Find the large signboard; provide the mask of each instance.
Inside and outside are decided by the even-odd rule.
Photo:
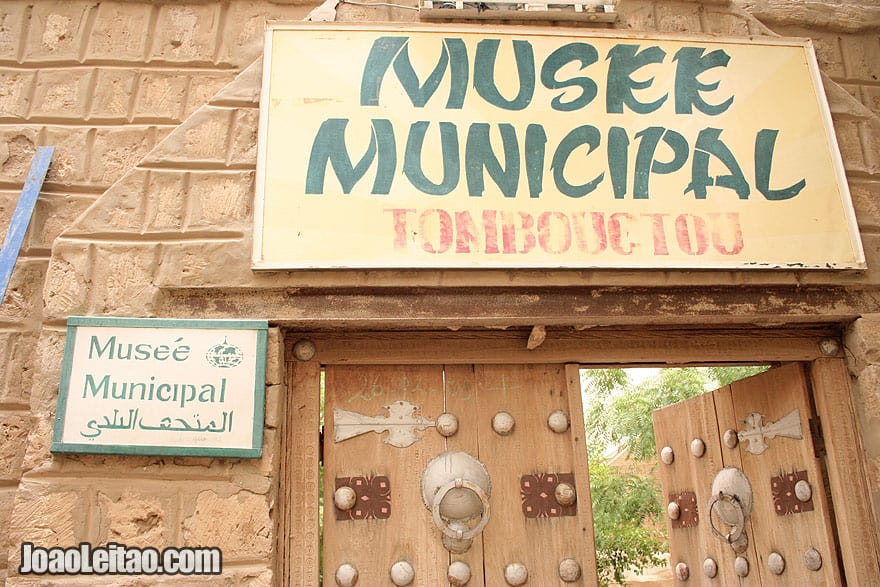
[[[813,50],[809,41],[669,37],[519,29],[502,32],[485,28],[333,28],[300,25],[272,27],[268,32],[264,64],[254,268],[636,268],[864,268],[864,256]]]
[[[52,447],[53,452],[252,457],[261,456],[263,428],[267,321],[187,320],[69,317],[67,336]]]

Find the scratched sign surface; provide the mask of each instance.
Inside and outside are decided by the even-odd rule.
[[[616,36],[612,33],[540,30],[506,33],[463,27],[334,28],[279,24],[268,31],[263,86],[254,268],[498,267],[861,268],[864,258],[827,104],[811,44],[794,40]]]
[[[71,317],[68,321],[68,331],[52,448],[53,452],[81,452],[258,457],[261,449],[265,379],[266,321],[201,321]]]

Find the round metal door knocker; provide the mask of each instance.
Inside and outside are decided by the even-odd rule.
[[[478,484],[466,479],[457,478],[438,489],[434,499],[432,513],[435,524],[440,528],[444,535],[460,540],[472,539],[484,529],[489,519],[489,496]],[[467,489],[477,495],[482,505],[481,518],[477,525],[467,530],[453,528],[449,523],[449,519],[445,518],[441,513],[444,498],[452,491],[461,488]]]
[[[467,453],[460,451],[447,451],[434,458],[427,466],[422,476],[422,495],[424,503],[431,513],[434,523],[442,532],[444,546],[451,552],[460,554],[468,550],[473,540],[485,527],[489,520],[491,484],[488,472],[483,464],[479,460]]]
[[[748,541],[744,533],[746,522],[752,511],[752,490],[748,479],[743,472],[736,468],[728,467],[718,472],[712,484],[712,496],[707,507],[710,528],[716,537],[732,546],[736,552],[742,552]],[[715,521],[716,516],[724,524],[729,527],[729,531],[724,533],[717,527]]]
[[[742,535],[745,528],[745,517],[741,503],[735,495],[719,492],[718,495],[714,495],[711,499],[708,505],[708,509],[710,516],[710,524],[713,534],[718,538],[729,543],[735,543]],[[723,522],[730,527],[730,531],[726,534],[722,533],[716,526],[712,514],[715,508],[720,505],[729,505],[729,513],[722,517]]]

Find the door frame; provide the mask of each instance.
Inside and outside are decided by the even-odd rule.
[[[317,497],[319,485],[318,459],[320,454],[319,421],[321,367],[328,364],[364,364],[568,363],[583,367],[696,366],[727,364],[800,362],[808,364],[809,380],[825,443],[827,476],[834,502],[835,524],[844,573],[850,585],[880,584],[880,548],[874,529],[873,516],[866,476],[866,464],[850,389],[850,376],[845,363],[840,329],[827,327],[764,329],[735,329],[700,331],[673,329],[614,329],[564,330],[545,332],[534,330],[298,332],[285,332],[283,361],[287,363],[287,413],[280,426],[282,434],[277,509],[277,575],[282,585],[318,587],[320,568]]]

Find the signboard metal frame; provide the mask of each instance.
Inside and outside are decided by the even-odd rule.
[[[258,458],[262,457],[262,446],[265,408],[266,360],[268,333],[268,322],[264,320],[184,319],[162,319],[115,317],[88,317],[70,316],[67,321],[67,332],[51,449],[53,453],[119,454],[128,455]],[[256,338],[252,397],[245,399],[253,401],[253,421],[238,424],[248,426],[248,446],[231,447],[188,445],[182,444],[171,446],[162,445],[73,442],[63,440],[68,422],[68,412],[72,371],[74,367],[74,351],[77,344],[87,344],[78,334],[81,327],[107,327],[113,329],[142,329],[189,331],[215,330],[219,333],[246,330],[255,331]],[[225,431],[226,420],[224,415],[223,426]],[[230,431],[233,422],[230,416]]]

